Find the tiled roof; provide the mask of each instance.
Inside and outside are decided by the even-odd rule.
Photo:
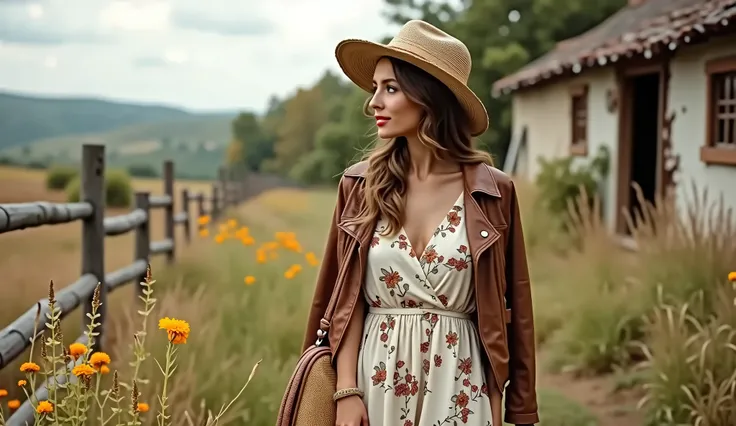
[[[667,49],[676,50],[680,44],[693,44],[704,40],[712,35],[736,32],[736,0],[645,0],[641,5],[624,7],[598,26],[581,35],[561,42],[551,51],[528,64],[518,71],[495,82],[493,86],[494,96],[534,85],[548,79],[568,74],[577,74],[586,68],[601,67],[622,59],[640,55],[649,58]]]

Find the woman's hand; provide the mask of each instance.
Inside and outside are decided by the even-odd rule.
[[[335,426],[369,426],[367,411],[362,399],[358,395],[354,395],[337,400],[337,407]]]

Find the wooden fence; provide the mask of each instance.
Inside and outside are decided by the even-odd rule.
[[[175,261],[175,225],[183,225],[186,242],[191,241],[192,219],[209,214],[215,221],[227,207],[243,201],[247,193],[244,176],[221,167],[218,181],[212,185],[211,195],[190,193],[186,188],[181,191],[181,211],[175,214],[174,177],[174,162],[168,161],[163,162],[163,195],[155,195],[145,192],[135,192],[135,207],[128,214],[105,218],[105,147],[101,145],[84,145],[82,151],[80,202],[68,203],[33,202],[0,205],[0,234],[32,227],[60,224],[82,220],[82,258],[81,275],[78,280],[55,293],[56,304],[60,309],[62,318],[83,304],[83,327],[81,335],[75,342],[87,343],[85,334],[94,290],[99,281],[101,302],[97,342],[93,350],[100,350],[105,344],[106,297],[108,293],[131,282],[139,283],[143,280],[151,255],[165,254],[168,263]],[[0,331],[0,370],[12,362],[45,330],[46,316],[49,312],[48,297],[40,300],[19,317]],[[104,263],[105,237],[128,233],[135,231],[134,262],[125,267],[106,273]],[[151,241],[149,211],[156,208],[165,209],[165,240]],[[7,426],[33,424],[33,407],[26,401],[7,421]],[[48,398],[45,383],[36,392],[37,397],[41,400]],[[32,337],[36,315],[40,312],[37,335]],[[190,206],[195,201],[198,207],[196,216],[191,213]],[[55,381],[63,384],[64,376],[58,376]],[[209,201],[209,212],[204,206]]]

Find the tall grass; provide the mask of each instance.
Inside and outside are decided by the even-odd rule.
[[[700,190],[693,184],[685,195],[686,211],[678,211],[673,198],[661,198],[650,204],[637,192],[644,209],[626,216],[636,248],[634,252],[622,250],[600,220],[597,200],[591,203],[583,192],[570,207],[567,222],[573,248],[555,264],[546,263],[543,272],[534,258],[531,264],[536,293],[543,296],[535,299],[537,323],[547,322],[542,326],[552,354],[552,367],[587,374],[597,374],[632,368],[642,371],[646,394],[640,406],[646,413],[649,424],[690,424],[715,426],[736,424],[736,317],[734,288],[722,284],[730,271],[736,270],[736,230],[731,210],[725,207],[722,199],[711,200],[707,189]]]

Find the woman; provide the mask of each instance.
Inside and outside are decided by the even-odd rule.
[[[329,342],[337,372],[337,426],[380,425],[427,426],[462,424],[477,426],[501,425],[501,393],[506,392],[506,422],[519,425],[538,423],[535,383],[535,359],[532,305],[521,224],[513,181],[493,167],[489,154],[472,148],[471,138],[485,132],[489,121],[483,104],[466,85],[471,66],[469,51],[460,41],[424,22],[409,21],[387,46],[359,40],[345,40],[337,46],[336,57],[347,77],[371,94],[365,110],[375,117],[380,142],[365,161],[346,169],[340,183],[336,208],[309,320],[304,349],[312,345],[319,328],[329,328]],[[331,323],[320,322],[335,284],[341,288]]]

